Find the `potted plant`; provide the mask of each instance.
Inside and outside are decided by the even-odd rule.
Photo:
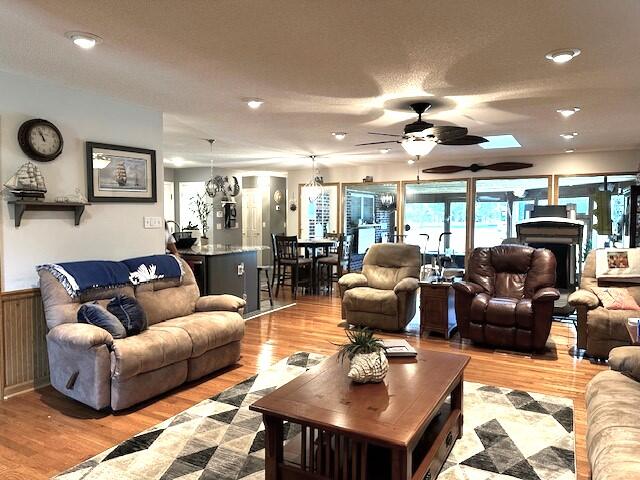
[[[207,235],[208,229],[208,218],[212,211],[212,204],[207,201],[207,196],[203,193],[204,194],[197,195],[191,199],[192,207],[192,211],[196,214],[201,224],[202,230],[201,245],[208,245],[208,239]]]
[[[377,383],[382,382],[386,375],[388,370],[388,361],[384,352],[384,348],[381,339],[374,337],[372,330],[367,328],[356,328],[352,330],[345,330],[348,342],[339,346],[338,360],[343,361],[347,358],[350,360],[350,368],[347,376],[355,382],[360,383]]]

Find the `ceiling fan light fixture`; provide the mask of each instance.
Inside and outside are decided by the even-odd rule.
[[[566,108],[558,109],[555,111],[558,113],[565,118],[566,118],[570,117],[581,110],[580,107],[574,107],[570,108]]]
[[[345,139],[347,135],[347,132],[332,132],[332,135],[336,140],[340,141]]]
[[[566,63],[581,54],[581,50],[576,48],[569,48],[567,49],[561,49],[552,51],[546,54],[545,58],[557,64],[562,64]]]
[[[412,137],[410,138],[406,138],[401,141],[401,145],[408,154],[412,156],[426,156],[435,148],[436,144],[434,141],[428,139],[424,139],[417,137]]]

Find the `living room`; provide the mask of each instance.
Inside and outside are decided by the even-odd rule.
[[[247,479],[419,478],[582,479],[640,478],[634,447],[640,444],[640,426],[633,412],[640,397],[639,301],[640,191],[638,3],[628,0],[607,4],[593,0],[319,2],[155,2],[0,0],[0,176],[4,186],[0,251],[0,478]]]

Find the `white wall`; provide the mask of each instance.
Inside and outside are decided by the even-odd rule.
[[[625,150],[623,151],[591,152],[537,156],[504,157],[496,158],[495,162],[515,161],[532,163],[533,167],[512,172],[498,172],[483,170],[474,174],[468,171],[449,175],[428,175],[420,173],[420,180],[465,178],[508,177],[539,175],[570,175],[586,173],[598,173],[637,172],[640,165],[640,150]],[[331,168],[324,165],[320,165],[320,174],[326,183],[335,182],[349,183],[362,181],[365,176],[371,175],[375,181],[415,181],[418,171],[418,165],[409,166],[405,161],[400,160],[390,163]],[[310,178],[310,169],[288,171],[288,199],[294,191],[297,200],[298,184],[305,184]],[[454,162],[421,160],[419,170],[440,165],[457,164],[467,166],[473,163],[484,165],[495,163],[490,159],[470,159]],[[287,204],[287,232],[292,235],[298,233],[298,212],[291,212]]]
[[[84,141],[91,141],[152,149],[156,150],[158,203],[131,204],[121,203],[94,204],[86,208],[79,226],[75,227],[72,212],[25,212],[20,228],[14,227],[14,212],[6,202],[12,195],[6,195],[2,202],[2,290],[9,291],[38,286],[34,266],[41,263],[93,259],[119,259],[164,251],[164,230],[143,228],[143,216],[163,216],[162,113],[114,100],[107,97],[61,87],[41,80],[0,72],[0,178],[4,182],[28,159],[17,144],[17,131],[23,121],[35,117],[47,119],[57,125],[64,138],[64,151],[57,159],[49,163],[37,163],[45,179],[48,190],[47,199],[74,193],[76,186],[87,195]]]

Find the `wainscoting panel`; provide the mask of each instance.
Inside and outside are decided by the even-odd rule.
[[[2,330],[2,349],[3,359],[0,363],[3,367],[3,380],[2,391],[4,398],[45,385],[49,382],[49,373],[46,343],[46,327],[40,293],[38,289],[15,291],[1,294],[2,312],[1,324]]]

